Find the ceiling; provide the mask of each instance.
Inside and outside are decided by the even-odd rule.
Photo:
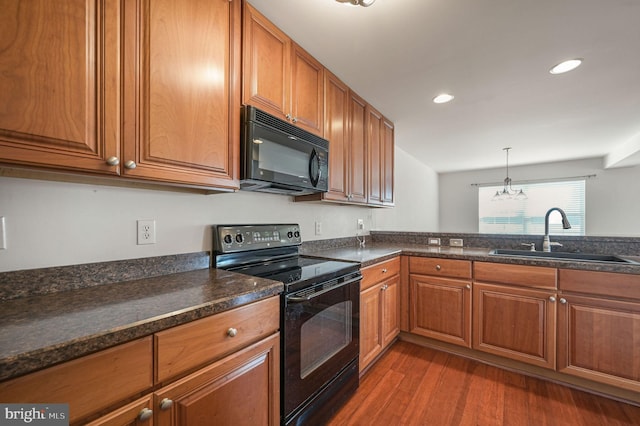
[[[586,158],[603,157],[606,168],[640,164],[640,0],[379,0],[368,8],[353,6],[333,0],[248,0],[255,7],[353,89],[396,124],[396,145],[439,173],[505,166],[504,147],[511,147],[510,166]],[[584,58],[582,66],[567,74],[553,75],[547,71],[556,64],[570,58]],[[446,104],[435,105],[431,99],[442,92],[452,93],[456,99]]]

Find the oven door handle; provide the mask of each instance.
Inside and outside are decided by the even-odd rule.
[[[342,287],[349,285],[362,279],[359,275],[358,277],[348,280],[344,282],[311,294],[306,296],[295,296],[296,293],[290,296],[287,296],[286,299],[288,302],[297,303],[305,302],[317,297],[321,296],[323,294],[336,289]]]

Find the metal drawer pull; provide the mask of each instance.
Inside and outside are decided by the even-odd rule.
[[[567,302],[568,301],[564,298],[560,298],[560,303],[562,304],[566,304]]]
[[[553,296],[550,296],[549,299],[550,302],[554,303],[556,300],[557,299]]]
[[[471,285],[469,283],[468,285],[467,283],[466,288],[470,290],[471,289]]]
[[[173,401],[172,400],[168,398],[164,398],[160,403],[159,405],[161,410],[166,410],[172,407],[173,403]]]
[[[438,263],[435,268],[438,272],[439,271],[441,270],[441,267]]]
[[[387,268],[383,268],[382,271],[382,273],[387,273]]]
[[[237,329],[233,328],[229,328],[227,331],[227,335],[230,337],[234,337],[236,336],[238,332]]]
[[[153,411],[151,409],[144,407],[140,412],[137,417],[139,421],[146,421],[150,419],[153,415]]]

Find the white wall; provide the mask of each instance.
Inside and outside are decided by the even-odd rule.
[[[263,223],[286,222],[299,223],[304,241],[342,237],[355,236],[357,219],[364,218],[366,233],[371,229],[395,229],[395,221],[404,221],[403,229],[424,229],[426,223],[432,231],[437,225],[437,179],[435,174],[402,151],[396,149],[396,177],[397,207],[391,210],[320,203],[294,203],[292,197],[279,195],[243,192],[211,195],[34,180],[0,176],[0,215],[5,217],[8,248],[0,251],[0,272],[5,271],[204,251],[211,250],[211,224]],[[136,223],[137,219],[156,219],[157,243],[153,245],[136,245]],[[413,174],[425,180],[424,190],[413,192],[415,185]],[[322,221],[322,235],[315,236],[315,221]],[[421,215],[414,215],[413,211],[420,211]]]
[[[395,153],[396,166],[395,171],[395,200],[396,208],[376,210],[374,228],[378,230],[425,232],[438,232],[438,174],[401,149],[396,146]]]
[[[517,187],[517,181],[547,179],[580,176],[595,174],[596,178],[586,180],[586,234],[594,236],[640,236],[640,166],[612,169],[604,169],[602,159],[598,158],[515,167],[510,167],[509,175],[514,181],[514,187]],[[502,182],[505,176],[505,168],[439,174],[439,212],[440,232],[478,232],[478,190],[471,183],[489,183]]]

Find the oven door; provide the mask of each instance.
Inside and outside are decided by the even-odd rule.
[[[340,278],[289,294],[284,296],[283,385],[282,389],[284,418],[289,418],[343,371],[351,363],[355,363],[357,373],[357,361],[359,350],[359,294],[361,275],[359,272],[349,276]]]

